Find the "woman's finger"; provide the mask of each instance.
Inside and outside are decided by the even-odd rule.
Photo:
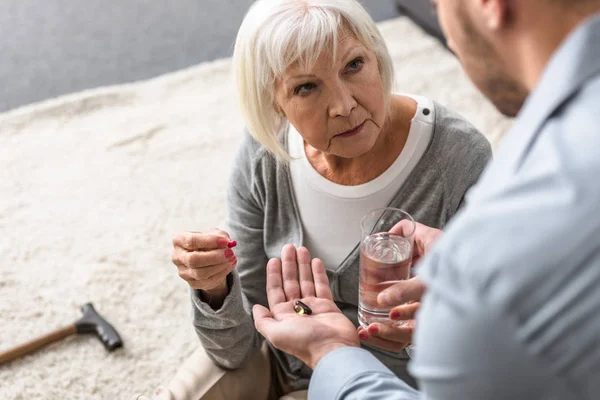
[[[377,300],[380,306],[397,306],[410,301],[420,301],[426,289],[424,283],[417,277],[405,280],[404,280],[397,283],[378,294]]]
[[[407,321],[407,323],[401,326],[395,326],[377,323],[369,325],[367,330],[372,336],[392,342],[407,343],[411,343],[414,330],[414,325],[412,321]]]
[[[297,249],[296,255],[297,257],[298,270],[300,285],[301,298],[310,297],[315,297],[315,286],[312,273],[310,253],[308,251],[305,247],[301,247]]]
[[[371,334],[365,328],[360,327],[357,329],[360,340],[366,344],[388,351],[396,353],[400,353],[404,348],[410,344],[410,343],[395,342],[384,339]]]
[[[179,267],[188,268],[185,264],[184,257],[187,257],[187,251],[183,250],[182,248],[176,247],[175,247],[172,254],[172,260],[171,258],[172,263],[176,265],[179,269]]]
[[[327,276],[325,267],[323,263],[320,259],[316,258],[312,260],[311,265],[315,289],[315,293],[316,297],[333,301],[333,298],[329,284],[329,281]]]
[[[392,342],[378,337],[373,335],[371,335],[368,340],[365,340],[365,343],[378,348],[391,352],[395,353],[399,353],[407,347],[411,343]]]
[[[227,276],[235,267],[235,263],[229,265],[222,268],[214,274],[210,276],[206,277],[202,277],[202,279],[196,279],[195,273],[199,270],[193,270],[188,268],[180,269],[180,277],[186,281],[192,289],[210,290],[214,289],[220,286],[225,280]]]
[[[208,281],[215,278],[215,276],[220,275],[224,272],[226,274],[232,271],[237,264],[237,259],[232,260],[216,265],[203,268],[193,269],[187,268],[186,271],[187,275],[193,279],[199,281]]]
[[[227,249],[221,249],[206,251],[197,251],[187,252],[181,255],[181,257],[186,266],[193,269],[199,269],[228,262],[235,258],[234,250],[226,248]]]
[[[361,326],[360,325],[357,329],[358,337],[359,335],[360,340],[364,341],[368,341],[371,335]]]
[[[298,266],[296,254],[296,248],[292,245],[289,244],[283,247],[281,255],[281,260],[282,270],[281,275],[283,279],[283,290],[288,301],[299,299],[301,294],[298,279]]]
[[[212,234],[208,234],[188,231],[189,232],[184,232],[177,235],[173,238],[173,246],[182,248],[189,251],[206,250],[221,248],[226,248],[230,241],[228,235],[224,236]]]
[[[282,265],[280,259],[272,258],[267,264],[266,271],[267,269],[266,285],[267,297],[270,310],[271,309],[278,304],[286,302],[286,296],[284,290],[282,276]]]
[[[418,310],[420,306],[419,302],[402,305],[395,307],[391,310],[389,315],[391,319],[395,321],[408,320],[415,320],[415,315]]]

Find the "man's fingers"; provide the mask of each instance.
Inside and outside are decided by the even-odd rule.
[[[412,301],[419,301],[424,293],[426,288],[422,281],[417,277],[402,281],[394,285],[383,291],[378,295],[377,300],[380,305],[385,307],[396,306]]]
[[[315,297],[315,288],[312,271],[310,254],[305,247],[301,247],[297,249],[297,256],[298,270],[300,285],[301,297]]]
[[[261,305],[255,304],[252,310],[256,329],[260,333],[267,339],[270,326],[273,326],[274,323],[276,323],[271,312],[266,308]]]
[[[298,266],[296,254],[296,248],[292,245],[289,244],[283,247],[281,255],[282,270],[281,274],[283,278],[283,290],[288,301],[299,299],[301,294],[298,279]]]
[[[420,306],[420,302],[417,302],[398,306],[394,308],[390,312],[390,319],[395,321],[408,320],[415,320],[415,315],[418,310]]]
[[[280,303],[286,302],[286,298],[283,287],[282,274],[282,268],[280,259],[272,258],[267,264],[266,271],[267,269],[267,279],[266,288],[269,307],[272,309],[274,306]]]
[[[173,239],[173,243],[174,247],[180,247],[189,251],[204,250],[208,250],[221,248],[225,248],[229,242],[229,236],[224,232],[220,235],[199,233],[195,232],[184,232],[177,235]]]
[[[316,297],[333,301],[333,298],[329,284],[329,281],[327,276],[325,267],[323,263],[320,259],[316,258],[311,261],[313,280],[314,280],[315,292]]]

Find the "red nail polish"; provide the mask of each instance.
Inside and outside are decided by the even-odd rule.
[[[362,331],[359,335],[359,338],[362,340],[368,340],[369,336],[367,333],[363,332]]]
[[[373,334],[377,334],[379,331],[378,327],[376,326],[370,326],[368,329],[369,333]]]
[[[227,245],[228,244],[228,240],[224,238],[221,238],[217,239],[217,246],[222,247]]]
[[[237,241],[233,240],[227,243],[227,247],[229,248],[233,248],[237,245]]]
[[[390,318],[393,319],[399,319],[400,315],[400,313],[395,311],[390,313]]]
[[[226,258],[230,258],[230,257],[234,256],[234,252],[230,249],[226,249],[228,250],[225,250],[224,254]]]

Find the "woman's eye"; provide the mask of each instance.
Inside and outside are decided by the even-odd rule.
[[[361,69],[362,65],[364,64],[364,60],[361,58],[357,58],[349,63],[347,67],[348,71],[351,72],[355,72]]]
[[[297,86],[294,90],[294,94],[297,95],[301,95],[306,94],[310,92],[316,88],[316,85],[312,83],[308,83],[301,85]]]

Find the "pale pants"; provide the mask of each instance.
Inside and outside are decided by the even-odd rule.
[[[307,400],[307,391],[298,391],[287,394],[280,398],[275,395],[275,386],[278,385],[277,376],[282,376],[278,372],[276,367],[272,369],[272,364],[269,347],[265,343],[260,351],[249,360],[244,367],[234,370],[228,370],[218,367],[208,356],[201,346],[186,360],[166,387],[158,387],[155,391],[153,400],[291,400]],[[134,396],[131,400],[146,400],[146,396]]]

